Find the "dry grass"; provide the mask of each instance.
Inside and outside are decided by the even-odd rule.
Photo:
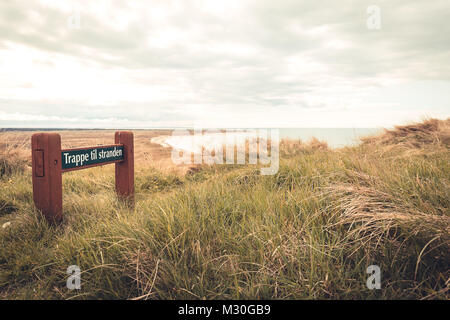
[[[382,152],[390,152],[394,147],[396,152],[400,152],[401,156],[408,156],[420,153],[425,154],[430,154],[435,152],[439,152],[441,148],[449,150],[450,144],[450,118],[446,120],[429,119],[424,121],[424,122],[401,126],[397,126],[392,130],[385,130],[385,132],[377,136],[367,137],[362,139],[363,145],[376,145],[382,147]]]
[[[33,207],[29,171],[14,171],[0,179],[0,225],[9,222],[9,226],[0,230],[0,296],[7,298],[98,299],[303,299],[307,298],[350,299],[449,299],[450,271],[450,156],[448,148],[448,121],[429,120],[421,124],[398,127],[381,135],[364,139],[360,146],[329,150],[324,143],[282,141],[280,168],[275,176],[261,176],[256,168],[251,166],[198,166],[187,174],[170,173],[142,163],[136,166],[136,208],[130,209],[118,202],[114,194],[113,167],[102,167],[70,173],[64,176],[64,223],[57,228],[49,226]],[[72,264],[78,264],[82,271],[82,290],[72,292],[65,287],[66,267]],[[366,268],[374,263],[382,269],[382,290],[366,289]],[[136,131],[136,139],[143,139],[135,153],[152,150],[145,133]]]
[[[3,176],[9,176],[15,173],[22,172],[25,170],[27,163],[27,153],[30,153],[29,149],[27,149],[27,141],[23,139],[14,139],[10,138],[11,134],[2,134],[0,141],[0,178]]]
[[[289,139],[283,139],[280,143],[280,151],[282,154],[282,156],[290,157],[304,153],[311,153],[320,150],[324,151],[329,149],[328,145],[325,141],[320,141],[314,137],[305,142],[301,140]]]

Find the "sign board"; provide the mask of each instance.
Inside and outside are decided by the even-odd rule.
[[[62,166],[62,172],[83,169],[95,166],[108,164],[118,162],[124,160],[124,149],[123,145],[113,145],[111,146],[107,146],[95,147],[72,149],[62,150],[61,154]]]
[[[84,169],[92,167],[115,163],[115,189],[118,197],[123,200],[132,205],[134,204],[134,140],[132,132],[122,131],[115,132],[115,144],[104,146],[91,147],[61,150],[61,136],[57,133],[37,133],[32,135],[32,169],[33,197],[35,205],[51,223],[61,221],[63,217],[62,202],[62,172]]]

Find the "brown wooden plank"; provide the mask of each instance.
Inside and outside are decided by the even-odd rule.
[[[55,133],[37,133],[32,135],[32,172],[33,194],[33,199],[36,206],[50,223],[58,222],[62,220],[62,185],[61,162],[61,139],[59,134]]]
[[[126,131],[119,131],[115,133],[115,144],[123,144],[124,148],[124,161],[115,164],[115,174],[116,182],[115,180],[116,190],[119,198],[127,201],[130,205],[134,205],[134,137],[132,132]]]

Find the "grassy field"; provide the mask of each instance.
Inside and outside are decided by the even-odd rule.
[[[64,222],[58,226],[49,226],[33,206],[29,160],[18,144],[4,148],[0,163],[0,297],[6,299],[329,299],[448,299],[450,295],[450,119],[446,121],[430,120],[423,123],[400,127],[378,136],[365,138],[359,146],[332,150],[317,141],[310,143],[283,141],[280,148],[280,169],[275,176],[261,176],[256,166],[207,166],[182,174],[142,164],[136,167],[136,206],[132,210],[117,201],[114,192],[114,166],[108,166],[63,174]],[[68,290],[66,286],[68,265],[78,265],[81,269],[81,290]],[[366,268],[377,264],[381,270],[381,290],[368,290]],[[145,152],[137,147],[136,152]]]

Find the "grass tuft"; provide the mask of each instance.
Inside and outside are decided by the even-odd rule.
[[[359,146],[332,150],[316,139],[309,143],[282,141],[280,148],[281,159],[279,172],[272,176],[261,176],[257,167],[217,165],[195,167],[184,176],[143,166],[136,167],[136,207],[131,209],[117,200],[114,191],[114,168],[110,166],[64,174],[64,222],[59,226],[50,226],[33,207],[30,170],[14,170],[0,180],[0,297],[11,299],[336,299],[449,299],[450,231],[450,176],[448,140],[449,121],[429,120],[423,123],[399,127],[378,136],[365,138]],[[379,265],[382,273],[382,290],[370,290],[366,288],[367,266]],[[66,289],[67,267],[74,264],[81,268],[82,290]]]

